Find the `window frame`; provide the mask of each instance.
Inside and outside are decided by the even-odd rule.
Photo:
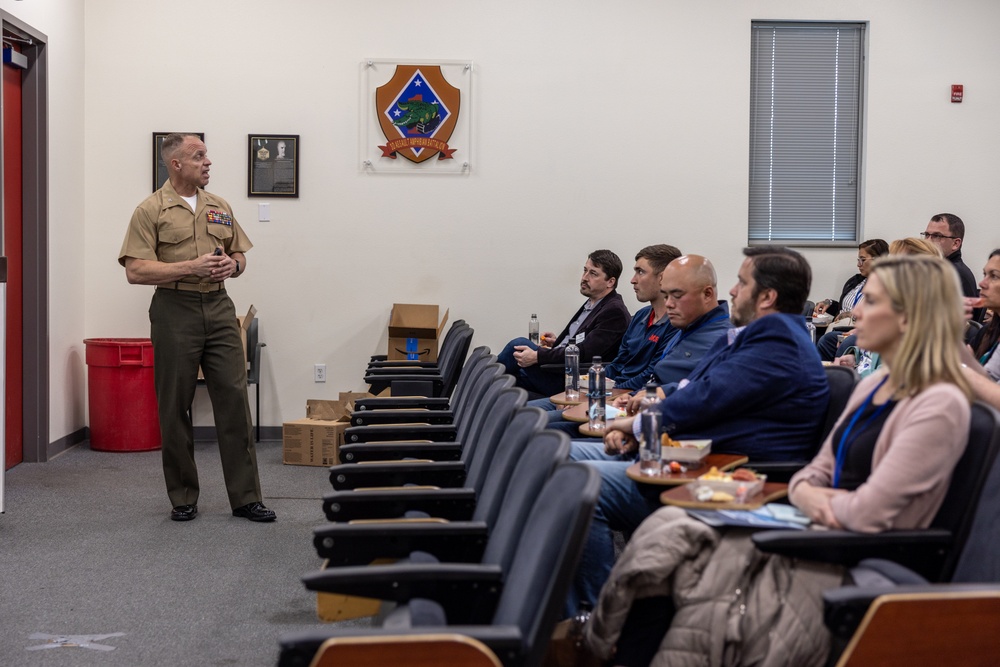
[[[777,244],[800,247],[855,247],[863,237],[864,204],[864,154],[866,122],[868,23],[864,21],[781,21],[753,20],[751,26],[749,120],[748,155],[748,190],[747,237],[749,245],[766,245]],[[857,51],[857,100],[855,116],[854,140],[856,144],[854,160],[854,183],[853,228],[848,239],[841,231],[840,238],[836,238],[839,227],[832,211],[829,223],[830,239],[817,238],[815,222],[790,230],[798,234],[784,238],[769,238],[753,237],[755,207],[761,204],[755,188],[755,169],[762,161],[756,160],[759,135],[755,121],[759,116],[757,75],[760,71],[757,55],[758,30],[777,29],[804,29],[845,28],[856,32],[858,38]],[[772,86],[774,77],[767,77],[765,81],[768,86]],[[768,177],[768,188],[773,187],[774,178]],[[772,95],[771,111],[776,106]],[[838,141],[835,150],[839,150],[842,144]],[[841,183],[833,187],[843,187]]]

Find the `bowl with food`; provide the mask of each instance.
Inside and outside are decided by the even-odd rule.
[[[766,475],[761,475],[748,468],[740,468],[731,472],[722,472],[713,466],[709,471],[698,477],[696,482],[692,486],[692,493],[697,497],[699,488],[707,488],[714,494],[724,494],[725,500],[743,503],[761,492],[766,481]]]
[[[663,462],[697,463],[703,460],[711,451],[712,439],[688,440],[674,440],[667,434],[662,434],[661,439],[661,458]]]
[[[827,313],[815,315],[811,318],[814,325],[821,326],[826,326],[830,325],[833,321],[833,316]]]

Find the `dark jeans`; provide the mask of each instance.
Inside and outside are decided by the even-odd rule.
[[[498,355],[498,360],[505,368],[505,372],[516,377],[516,385],[529,391],[546,396],[550,396],[560,393],[564,388],[564,375],[560,372],[552,372],[543,370],[539,364],[525,368],[519,367],[513,355],[515,346],[527,346],[533,350],[537,350],[538,346],[524,337],[512,339]]]
[[[817,341],[817,348],[823,361],[833,361],[835,357],[838,346],[838,339],[842,332],[828,331]]]

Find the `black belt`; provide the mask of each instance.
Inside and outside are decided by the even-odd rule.
[[[157,289],[167,289],[183,291],[190,291],[204,293],[216,292],[224,289],[224,282],[206,283],[173,282],[164,284],[157,285]]]

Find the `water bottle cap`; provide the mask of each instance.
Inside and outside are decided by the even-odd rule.
[[[592,363],[594,364],[601,363],[602,360],[600,356],[594,356],[592,359]]]

